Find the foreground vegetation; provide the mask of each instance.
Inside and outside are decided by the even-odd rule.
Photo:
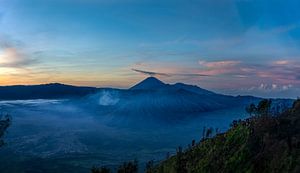
[[[215,137],[206,139],[190,149],[184,152],[178,151],[176,155],[161,163],[151,171],[153,172],[173,173],[198,172],[222,172],[226,173],[239,172],[261,172],[279,173],[286,172],[300,172],[300,99],[294,103],[293,107],[277,116],[272,116],[271,109],[271,101],[264,100],[256,106],[252,106],[254,111],[249,111],[255,115],[243,121],[233,121],[232,126],[226,133],[218,134]]]
[[[9,126],[11,121],[9,116],[7,115],[5,115],[5,117],[4,115],[2,119],[1,117],[3,116],[0,116],[0,148],[4,143],[4,142],[2,138],[5,133],[6,130]]]
[[[156,165],[151,161],[147,163],[145,173],[212,173],[216,172],[221,173],[250,173],[254,172],[267,173],[279,173],[286,172],[295,173],[300,172],[300,100],[298,99],[293,105],[293,107],[279,114],[272,112],[270,100],[263,100],[257,105],[253,104],[246,108],[247,112],[251,115],[250,119],[235,121],[231,124],[231,128],[225,133],[219,133],[212,137],[212,129],[208,128],[203,131],[203,139],[198,143],[194,142],[184,151],[180,146],[177,151],[177,154]],[[121,165],[117,171],[119,173],[138,173],[137,164],[129,162]],[[92,173],[108,173],[112,171],[104,167],[99,168],[93,168]]]

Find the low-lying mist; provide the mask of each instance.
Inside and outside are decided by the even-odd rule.
[[[0,101],[1,112],[9,113],[12,117],[12,124],[5,137],[6,145],[0,149],[0,161],[5,164],[0,165],[0,169],[9,172],[24,170],[42,170],[45,172],[49,172],[61,169],[69,170],[73,172],[86,172],[94,165],[104,165],[113,166],[118,165],[124,161],[138,159],[140,164],[150,160],[159,160],[164,159],[167,153],[175,153],[176,147],[181,146],[185,147],[194,139],[200,141],[203,127],[209,127],[218,128],[220,132],[226,130],[233,119],[245,118],[244,108],[229,109],[203,113],[193,113],[193,115],[182,115],[190,118],[170,122],[164,118],[160,119],[160,117],[172,116],[171,111],[164,115],[152,115],[144,110],[136,111],[141,105],[123,108],[118,112],[119,106],[124,106],[121,102],[126,102],[126,97],[121,96],[117,91],[104,90],[96,94],[79,99],[53,100],[34,100]],[[5,165],[9,169],[1,169]],[[36,164],[37,158],[41,164]],[[136,115],[129,113],[134,111]]]

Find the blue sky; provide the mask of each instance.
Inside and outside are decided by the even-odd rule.
[[[300,22],[299,1],[227,0],[152,1],[148,0],[43,0],[0,0],[0,85],[31,84],[57,82],[80,85],[121,87],[126,88],[147,76],[131,70],[132,68],[160,73],[173,74],[166,76],[157,76],[163,80],[171,83],[182,82],[193,84],[216,91],[229,94],[251,94],[272,97],[296,97],[300,95]]]

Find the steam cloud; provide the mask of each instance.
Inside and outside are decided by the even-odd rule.
[[[99,105],[106,106],[114,105],[118,103],[119,101],[119,97],[118,99],[117,93],[106,91],[102,91],[100,95],[99,101]]]

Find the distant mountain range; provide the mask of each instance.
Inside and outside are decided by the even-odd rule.
[[[4,86],[0,86],[0,100],[18,100],[39,99],[57,99],[75,97],[80,97],[97,92],[99,90],[98,88],[90,87],[80,87],[55,83],[50,83],[52,84],[32,85],[26,85]]]
[[[111,105],[111,111],[107,111],[112,115],[124,115],[125,119],[130,116],[134,116],[137,118],[143,118],[147,117],[152,118],[157,116],[161,119],[162,117],[172,121],[201,112],[205,112],[241,106],[244,107],[252,102],[257,103],[262,98],[258,98],[249,96],[245,97],[241,96],[237,97],[219,94],[201,88],[197,86],[189,85],[181,83],[171,84],[166,84],[154,77],[149,77],[127,90],[122,90],[115,92],[110,92],[111,100],[118,99],[118,101],[113,105]],[[118,116],[115,121],[125,121]]]
[[[120,114],[128,116],[136,116],[143,115],[143,117],[163,116],[169,118],[171,114],[172,119],[176,116],[181,116],[194,113],[203,112],[241,106],[244,107],[250,103],[255,103],[261,100],[260,98],[249,96],[231,96],[219,94],[201,88],[197,86],[189,85],[181,83],[171,84],[166,84],[154,77],[149,77],[139,83],[128,89],[123,90],[119,89],[71,86],[57,83],[41,85],[23,86],[4,86],[0,87],[0,100],[15,100],[38,99],[58,99],[73,98],[86,99],[82,102],[86,104],[94,105],[106,111],[106,114]],[[282,101],[291,103],[291,100],[280,100]]]
[[[0,86],[0,100],[15,100],[38,99],[55,99],[68,98],[81,97],[95,93],[105,90],[115,90],[122,91],[118,89],[105,88],[85,87],[68,85],[57,83],[49,83],[51,84],[31,85],[22,85],[4,86]],[[175,92],[181,90],[181,91],[185,90],[186,92],[190,92],[202,95],[217,95],[216,93],[203,89],[197,86],[189,85],[181,83],[177,83],[173,85],[166,84],[154,77],[149,77],[137,84],[127,90],[121,90],[127,92],[136,92],[138,93],[143,92],[166,91],[166,90]]]

